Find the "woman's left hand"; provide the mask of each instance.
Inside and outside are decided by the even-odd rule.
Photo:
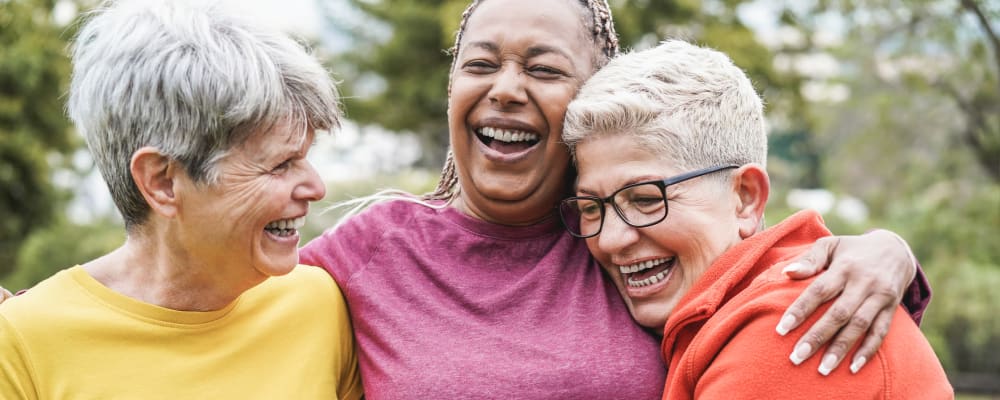
[[[776,328],[779,334],[784,335],[797,327],[823,303],[837,296],[830,308],[798,341],[789,358],[797,365],[811,357],[824,343],[831,343],[820,364],[819,372],[826,376],[844,360],[848,350],[865,334],[864,340],[854,356],[850,365],[851,372],[856,373],[872,356],[881,345],[887,333],[896,309],[917,271],[916,261],[905,241],[893,232],[879,229],[859,236],[834,236],[819,239],[808,252],[786,267],[784,272],[793,279],[811,278],[828,266],[828,271],[822,274],[790,305]]]

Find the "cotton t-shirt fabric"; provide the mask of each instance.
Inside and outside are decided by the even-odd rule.
[[[246,292],[224,309],[208,312],[184,312],[167,309],[126,297],[98,283],[79,265],[56,274],[25,293],[0,305],[0,399],[359,399],[362,393],[350,325],[342,295],[332,280],[320,268],[300,266],[285,276],[270,278]]]
[[[306,245],[300,252],[301,263],[320,265],[333,275],[347,298],[360,350],[360,363],[367,399],[659,399],[666,371],[658,352],[658,340],[635,324],[613,284],[603,278],[601,268],[590,258],[584,242],[565,233],[556,218],[528,227],[501,226],[472,218],[452,208],[438,209],[398,200],[376,205]]]
[[[786,309],[812,280],[791,280],[780,271],[785,265],[806,251],[816,239],[830,235],[818,213],[803,210],[782,223],[748,238],[722,254],[706,271],[679,302],[666,323],[662,351],[670,366],[664,399],[877,399],[953,399],[953,391],[934,352],[911,318],[902,307],[898,307],[884,342],[872,359],[855,375],[849,371],[850,358],[826,378],[817,372],[825,347],[799,367],[794,365],[787,359],[803,328],[799,328],[784,337],[774,334],[774,329]],[[829,307],[829,302],[811,316],[802,326],[812,326]]]

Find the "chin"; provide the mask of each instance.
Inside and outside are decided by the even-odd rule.
[[[656,330],[661,333],[664,328],[670,312],[670,309],[664,310],[663,307],[658,307],[650,305],[642,305],[635,307],[632,311],[633,317],[638,324],[644,327]]]
[[[257,271],[266,276],[281,276],[290,273],[298,263],[298,256],[297,253],[293,256],[288,256],[277,258],[273,258],[267,259],[268,262],[263,263],[255,268]]]

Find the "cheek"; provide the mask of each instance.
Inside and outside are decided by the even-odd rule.
[[[610,268],[603,266],[612,265],[609,258],[607,253],[603,252],[600,248],[598,244],[598,240],[599,236],[595,237],[586,238],[585,241],[589,250],[593,256],[602,266],[606,270],[611,271],[608,273],[615,272],[610,270]]]
[[[289,192],[288,186],[279,181],[263,177],[258,179],[241,183],[233,186],[223,194],[227,199],[227,203],[231,208],[234,213],[247,216],[263,213],[268,206],[275,206],[279,201],[278,196]],[[285,195],[284,198],[290,198],[290,195]]]
[[[544,97],[548,100],[543,100],[540,104],[542,111],[546,116],[551,126],[559,130],[560,136],[564,118],[569,103],[575,95],[576,89],[571,90],[565,89],[553,91],[557,92]]]
[[[481,93],[486,91],[483,84],[474,82],[467,78],[457,77],[452,79],[451,87],[451,91],[448,98],[448,115],[451,117],[462,119],[469,110]]]

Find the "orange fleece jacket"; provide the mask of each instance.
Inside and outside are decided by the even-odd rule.
[[[788,358],[799,336],[828,309],[828,302],[804,324],[784,337],[778,335],[774,329],[788,306],[812,280],[790,280],[781,271],[783,266],[807,250],[816,239],[830,235],[819,215],[812,211],[802,211],[769,229],[754,235],[726,251],[709,268],[679,303],[666,323],[662,345],[663,358],[670,363],[663,399],[946,399],[955,397],[941,365],[929,344],[905,310],[897,308],[889,333],[879,350],[858,374],[851,374],[848,367],[854,348],[846,360],[826,378],[817,372],[824,349],[797,367]]]

